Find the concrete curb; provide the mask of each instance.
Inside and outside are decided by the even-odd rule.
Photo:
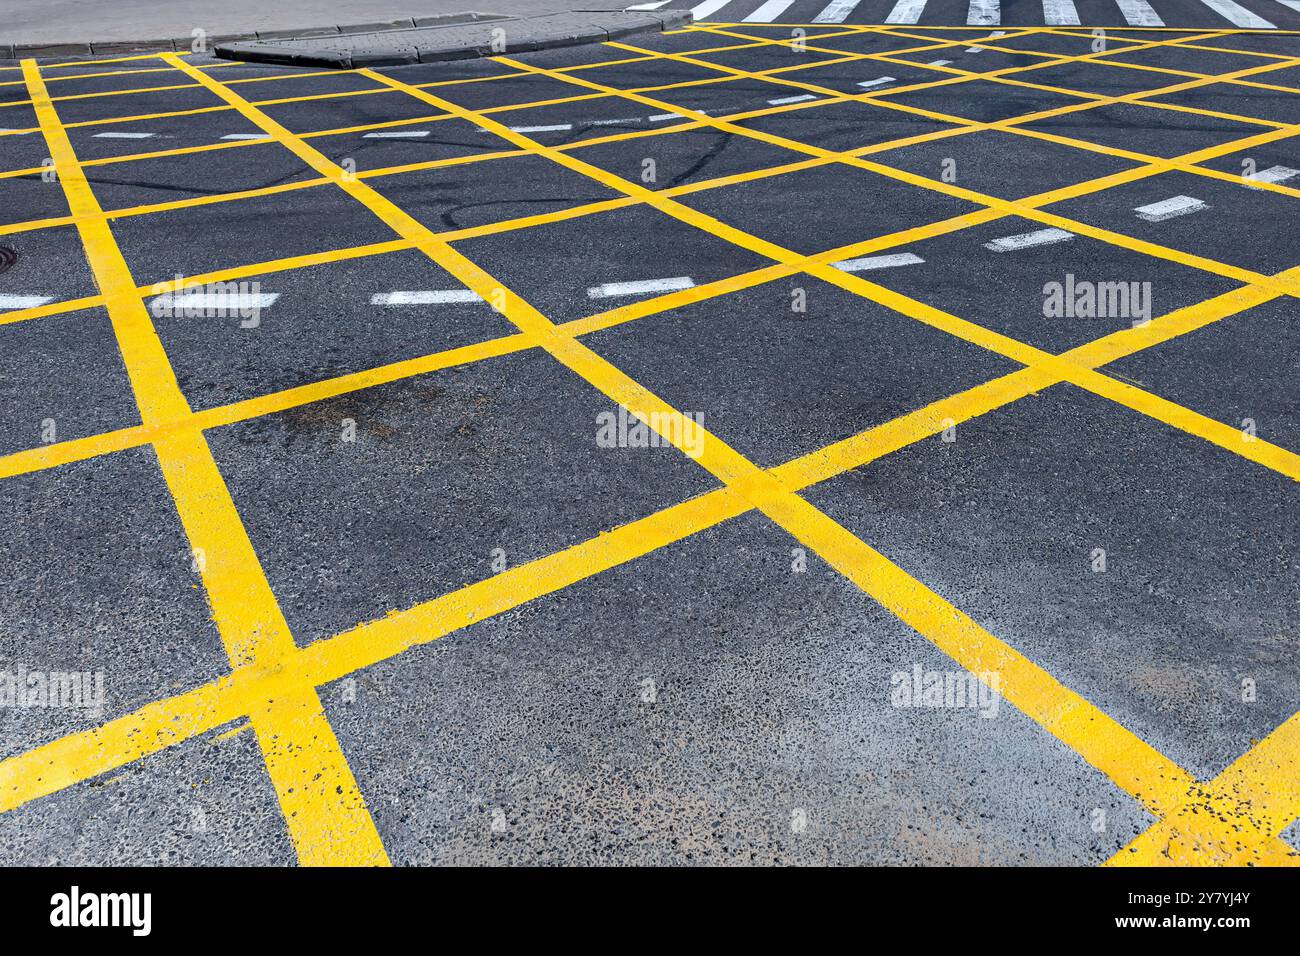
[[[644,32],[657,32],[691,23],[691,14],[686,10],[644,11],[578,11],[527,17],[505,17],[488,20],[358,32],[336,36],[298,36],[278,40],[218,42],[213,49],[217,57],[248,62],[344,69],[437,62],[526,52],[605,41]]]
[[[502,15],[472,11],[430,17],[408,18],[384,22],[256,32],[245,34],[212,35],[205,37],[209,49],[216,43],[292,38],[323,37],[415,28],[448,26],[513,18]],[[62,56],[98,56],[158,52],[193,52],[194,36],[179,38],[100,42],[33,44],[0,44],[0,60]]]

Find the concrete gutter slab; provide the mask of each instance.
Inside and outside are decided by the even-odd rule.
[[[582,11],[518,18],[505,17],[447,24],[366,30],[338,35],[295,36],[217,43],[214,48],[216,57],[241,61],[343,69],[433,62],[509,54],[604,41],[643,32],[656,32],[689,24],[692,15],[686,10],[630,12]]]

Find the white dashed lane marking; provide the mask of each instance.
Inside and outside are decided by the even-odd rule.
[[[1275,25],[1259,16],[1232,0],[1201,0],[1205,5],[1238,27],[1254,29],[1276,29]]]
[[[178,293],[166,293],[154,299],[153,303],[157,308],[168,307],[175,309],[229,310],[257,308],[265,308],[274,304],[280,296],[278,293],[227,292],[191,290]]]
[[[364,134],[363,138],[392,139],[419,138],[427,137],[430,131],[426,130],[400,130],[398,131],[380,131]]]
[[[1046,25],[1079,26],[1080,22],[1079,16],[1073,0],[1043,0],[1043,8]]]
[[[926,6],[926,0],[899,0],[886,18],[886,24],[914,24],[918,22]]]
[[[269,134],[259,133],[232,133],[221,137],[222,140],[255,140],[270,139]]]
[[[1139,217],[1147,221],[1156,222],[1204,210],[1209,206],[1203,201],[1190,196],[1180,195],[1166,200],[1138,207],[1133,210]]]
[[[450,290],[424,290],[396,291],[376,294],[371,299],[371,304],[381,306],[397,306],[475,303],[484,301],[481,296],[467,289],[454,289]]]
[[[14,310],[35,308],[53,302],[53,297],[15,295],[9,294],[0,294],[0,310]]]
[[[594,299],[632,295],[678,291],[691,288],[696,284],[690,276],[659,279],[608,283],[587,289],[588,297]]]
[[[861,0],[833,0],[814,18],[813,23],[839,23],[844,21],[847,17],[858,5]]]
[[[1260,171],[1247,178],[1249,182],[1279,183],[1300,175],[1300,171],[1286,166],[1276,165]],[[1300,0],[1296,0],[1298,7],[1300,7]]]
[[[984,244],[984,248],[997,252],[1008,252],[1033,247],[1058,243],[1068,241],[1074,238],[1074,234],[1061,229],[1049,227],[1032,232],[999,238]]]
[[[967,24],[973,26],[990,26],[1000,25],[1001,20],[999,0],[970,0]]]
[[[112,131],[94,134],[94,138],[129,139],[142,139],[154,137],[155,133],[133,132],[113,132]]]
[[[783,105],[813,100],[817,98],[814,94],[806,94],[767,100],[770,105]]]
[[[911,253],[899,253],[848,260],[834,263],[834,268],[847,272],[855,272],[897,267],[924,263],[923,259]]]
[[[1146,0],[1116,0],[1121,12],[1130,26],[1151,27],[1164,27],[1164,22]]]
[[[896,82],[896,78],[888,76],[883,76],[872,80],[859,82],[857,85],[862,88],[870,88],[890,83]]]

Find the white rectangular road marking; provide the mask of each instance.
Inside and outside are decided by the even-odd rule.
[[[364,134],[363,138],[397,139],[398,138],[420,138],[427,137],[431,131],[425,130],[397,130],[393,131],[380,131]]]
[[[155,133],[131,132],[110,132],[94,133],[94,138],[136,139],[152,138]]]
[[[1300,12],[1300,0],[1279,0],[1277,1],[1293,10]]]
[[[813,19],[813,23],[842,23],[847,17],[858,5],[861,0],[833,0]]]
[[[1184,215],[1204,210],[1209,206],[1203,201],[1190,196],[1180,195],[1169,199],[1135,208],[1134,212],[1142,219],[1152,222],[1157,222]]]
[[[833,264],[836,269],[848,272],[855,272],[897,267],[924,263],[923,259],[911,253],[901,253],[862,258],[838,262]]]
[[[1064,242],[1074,238],[1074,234],[1061,229],[1049,227],[1028,233],[999,238],[984,244],[984,248],[997,252],[1017,251],[1021,249]]]
[[[818,98],[812,94],[805,94],[768,100],[769,105],[784,105],[799,102],[810,101]]]
[[[261,133],[235,133],[222,136],[220,140],[253,140],[270,139],[269,134]]]
[[[926,6],[926,0],[898,0],[884,21],[888,24],[914,24],[918,22]]]
[[[1201,0],[1201,2],[1238,27],[1261,29],[1276,29],[1275,25],[1259,16],[1232,0]]]
[[[677,113],[665,113],[661,114],[656,114],[646,117],[647,121],[652,122],[660,122],[678,119],[684,119],[687,118]]]
[[[1253,176],[1248,178],[1248,182],[1279,183],[1300,175],[1300,171],[1292,168],[1279,165],[1275,165],[1264,170],[1256,172]],[[1300,0],[1295,0],[1299,5]]]
[[[937,59],[933,61],[929,61],[927,65],[936,66],[945,66],[950,65],[953,61],[946,59]]]
[[[872,80],[859,82],[857,85],[863,88],[869,88],[886,84],[896,82],[895,78],[888,76],[883,76]]]
[[[744,22],[769,23],[774,21],[792,4],[794,0],[766,0],[760,7],[748,16],[744,18]]]
[[[1000,25],[1000,0],[970,0],[967,24],[973,26]]]
[[[593,299],[631,295],[677,291],[692,288],[695,284],[689,276],[663,279],[609,283],[587,289],[587,295]]]
[[[168,307],[176,310],[233,311],[270,307],[279,297],[279,293],[223,292],[211,292],[194,290],[178,293],[166,293],[154,299],[152,307],[161,308]]]
[[[645,3],[634,5],[624,9],[628,11],[647,11],[659,9],[667,4],[671,0],[657,0],[657,2]]]
[[[14,295],[0,294],[0,310],[14,310],[34,308],[53,302],[53,297]]]
[[[572,129],[572,124],[555,124],[555,125],[521,126],[509,127],[510,130],[519,133],[551,132],[556,131],[566,131]]]
[[[1080,19],[1073,0],[1043,0],[1044,17],[1046,25],[1063,25],[1076,26],[1080,25]]]
[[[371,304],[381,306],[432,305],[438,304],[475,303],[484,301],[481,296],[467,289],[455,289],[453,290],[429,290],[397,291],[375,294],[371,299]]]
[[[1117,0],[1118,5],[1129,26],[1152,27],[1164,27],[1164,22],[1146,0]]]
[[[691,9],[693,20],[698,21],[705,19],[728,4],[731,0],[706,0]]]

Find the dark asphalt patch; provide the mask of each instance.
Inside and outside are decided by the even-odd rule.
[[[1153,39],[1159,39],[1160,35],[1147,34],[1135,43],[1133,38],[1127,38],[1110,30],[1104,30],[1104,37],[1098,38],[1090,28],[1079,28],[1080,37],[1060,34],[1035,34],[1012,37],[1001,37],[990,39],[989,43],[1003,48],[1042,53],[1057,56],[1088,56],[1106,50],[1113,52],[1131,48],[1138,42],[1149,42]],[[1098,39],[1104,40],[1105,48],[1099,48]]]
[[[227,135],[265,135],[261,129],[232,110],[175,117],[162,117],[119,125],[93,126],[67,129],[67,134],[78,158],[83,161],[137,155],[143,153],[217,144]],[[102,133],[152,134],[146,138],[122,138]]]
[[[706,128],[585,147],[572,152],[575,157],[627,179],[658,190],[804,161],[807,155],[746,137],[715,129]],[[654,182],[643,182],[647,160],[654,160]]]
[[[770,108],[769,99],[800,94],[799,90],[778,83],[739,77],[720,77],[709,82],[669,89],[656,90],[645,95],[659,102],[691,110],[706,112],[714,116],[723,116],[737,113]]]
[[[109,224],[138,285],[174,280],[177,275],[194,275],[282,258],[396,239],[395,233],[359,203],[334,186],[327,185],[267,196],[117,219]]]
[[[23,232],[0,237],[0,243],[17,253],[15,261],[0,277],[0,294],[7,295],[48,297],[57,302],[96,295],[98,291],[85,260],[84,250],[75,226],[69,225]]]
[[[296,859],[277,799],[266,772],[255,735],[249,730],[223,739],[224,728],[187,741],[0,816],[0,858],[8,866],[181,866],[290,866]]]
[[[139,416],[108,316],[102,309],[89,309],[0,325],[0,456],[56,441],[65,441],[141,424]]]
[[[1300,331],[1296,328],[1294,299],[1283,298],[1251,309],[1114,363],[1105,369],[1184,406],[1241,430],[1251,421],[1258,437],[1300,454],[1300,410],[1295,391],[1294,356],[1300,352]]]
[[[1270,62],[1267,58],[1202,49],[1185,46],[1116,51],[1107,55],[1107,59],[1120,63],[1132,63],[1172,70],[1209,75],[1219,75],[1266,65]]]
[[[758,516],[745,516],[321,689],[323,702],[395,864],[1074,864],[1102,862],[1149,823],[1148,817],[1131,799],[1004,702],[990,720],[970,709],[896,709],[888,704],[897,673],[954,670],[957,666],[811,555],[805,573],[792,572],[796,542]],[[1106,811],[1109,826],[1099,835],[1088,825],[1098,808]]]
[[[1043,67],[1015,74],[1013,78],[1044,85],[1110,96],[1126,95],[1175,85],[1189,79],[1175,75],[1133,68],[1099,61],[1084,63],[1069,63]]]
[[[815,489],[809,499],[973,618],[1196,776],[1208,780],[1300,707],[1300,671],[1287,636],[1296,632],[1300,569],[1293,558],[1299,490],[1294,482],[1199,439],[1069,386],[1059,386],[957,427],[954,443],[928,439]],[[1258,699],[1243,701],[1243,678],[1256,680]],[[1096,548],[1105,550],[1105,572],[1093,572]]]
[[[1265,126],[1136,104],[1112,104],[1024,123],[1025,128],[1055,133],[1105,146],[1131,150],[1161,157],[1175,157],[1268,131]]]
[[[1011,362],[813,277],[800,275],[641,319],[588,337],[591,347],[680,410],[702,413],[704,427],[765,468],[847,437],[959,391],[1018,368]],[[794,311],[799,302],[807,311]]]
[[[664,293],[655,291],[590,299],[588,290],[604,284],[690,277],[697,286],[771,265],[770,261],[651,208],[642,205],[456,243],[456,248],[555,322],[574,320]]]
[[[598,448],[598,415],[616,407],[549,355],[532,352],[484,361],[209,432],[210,441],[268,577],[299,644],[305,644],[493,575],[493,549],[501,549],[510,567],[549,554],[712,487],[707,474],[674,448]],[[345,418],[355,421],[356,441],[344,442]]]
[[[838,58],[837,54],[795,49],[786,43],[731,51],[721,51],[696,55],[696,59],[747,72],[757,72],[806,65]]]
[[[1079,103],[1082,97],[1052,93],[1036,89],[997,83],[980,79],[942,87],[881,96],[881,99],[921,108],[935,112],[985,122],[993,122],[1032,113],[1050,110]],[[935,80],[941,79],[942,75],[936,70]]]
[[[1202,161],[1198,165],[1243,176],[1247,173],[1257,173],[1278,165],[1293,169],[1300,170],[1300,138],[1292,137],[1273,142],[1254,146],[1216,158]],[[1280,183],[1294,188],[1300,185],[1300,179],[1293,178]]]
[[[319,178],[318,174],[288,150],[276,145],[228,149],[219,151],[192,153],[89,168],[84,172],[102,208],[111,210],[261,188]]]
[[[511,219],[537,215],[614,198],[617,194],[584,175],[567,169],[546,157],[523,156],[393,175],[368,180],[371,186],[435,232],[468,228]]]
[[[898,62],[858,60],[820,65],[780,75],[782,78],[832,89],[843,93],[862,94],[881,91],[902,86],[931,82],[938,78],[933,71],[903,65]],[[878,79],[885,76],[893,77],[893,82],[868,88],[861,87],[861,83]]]
[[[227,108],[225,102],[208,90],[196,85],[191,88],[154,92],[123,94],[74,100],[64,100],[54,104],[62,124],[102,120],[217,107]]]
[[[648,117],[664,112],[621,97],[597,95],[595,99],[488,114],[487,118],[510,127],[523,128],[526,137],[545,145],[567,144],[582,139],[606,136],[637,129],[649,129],[665,124],[649,122]],[[575,95],[582,95],[582,90],[574,88]],[[547,129],[547,127],[565,127],[569,129]],[[510,144],[502,141],[505,148],[513,148]]]
[[[279,69],[272,68],[267,70],[265,76],[247,78],[231,82],[226,80],[219,74],[215,79],[229,83],[231,89],[250,101],[260,101],[384,89],[383,85],[372,79],[361,74],[349,72],[327,71],[325,75],[311,75],[297,76],[293,74],[303,71],[284,68]]]
[[[399,291],[465,291],[461,283],[418,251],[398,252],[249,277],[240,281],[244,292],[279,295],[277,300],[254,315],[236,312],[214,316],[155,315],[154,324],[176,372],[180,386],[194,408],[208,408],[513,333],[516,329],[485,302],[390,306],[371,304],[374,295]]]
[[[869,155],[868,160],[920,175],[935,181],[947,181],[964,188],[1008,199],[1016,199],[1087,181],[1137,166],[1134,162],[999,130],[982,130]]]
[[[918,64],[926,64],[940,59],[952,61],[945,66],[955,69],[978,73],[986,73],[1002,70],[1027,67],[1042,62],[1042,58],[1024,54],[1011,54],[987,49],[969,53],[964,46],[945,49],[896,54],[896,60],[904,60]],[[933,70],[926,72],[929,80],[939,80],[951,75]],[[1019,79],[1026,79],[1033,82],[1032,77],[1011,77]],[[893,66],[891,62],[882,65]]]
[[[396,167],[411,164],[432,162],[487,153],[517,150],[513,144],[466,121],[452,116],[440,119],[377,130],[330,135],[309,139],[309,144],[340,166],[351,160],[357,171]]]
[[[835,163],[685,196],[681,202],[758,237],[799,253],[810,254],[857,243],[908,227],[949,218],[980,208],[970,203],[904,183],[864,170]],[[828,207],[825,202],[826,195],[836,196],[836,202]]]
[[[256,108],[295,134],[386,123],[403,119],[441,115],[446,111],[398,90],[388,90],[379,92],[289,103],[260,105]]]
[[[58,182],[45,180],[39,172],[28,176],[4,180],[0,187],[4,190],[5,200],[0,206],[0,226],[23,222],[69,216],[69,210],[63,191]],[[0,235],[0,244],[5,240]]]
[[[103,714],[72,707],[27,707],[7,710],[0,738],[4,756],[18,754],[67,734],[89,729],[166,695],[192,688],[229,672],[229,664],[207,606],[186,538],[152,450],[134,449],[48,471],[6,479],[6,494],[0,497],[0,560],[22,587],[8,588],[0,610],[0,657],[7,671],[20,666],[31,672],[89,672],[102,675]]]
[[[578,75],[582,78],[609,87],[625,90],[714,79],[727,75],[727,71],[671,60],[658,59],[650,61],[604,66],[583,71]]]
[[[1131,326],[1135,320],[1157,317],[1234,289],[1239,283],[1173,263],[1162,261],[1078,234],[1067,242],[996,252],[984,248],[986,242],[1045,229],[1044,225],[1017,217],[1006,218],[903,246],[888,252],[909,252],[925,260],[924,264],[866,272],[864,277],[937,308],[1047,351],[1061,352]],[[1118,297],[1117,305],[1090,315],[1077,307],[1085,288],[1087,282],[1095,293],[1106,283],[1122,283],[1128,292],[1126,308]],[[1045,314],[1050,282],[1058,284],[1064,302],[1066,286],[1074,289],[1074,309]],[[1137,303],[1144,300],[1142,284],[1148,282],[1151,316],[1137,314]]]
[[[122,91],[159,86],[191,86],[195,81],[180,70],[164,66],[145,66],[113,73],[103,73],[91,76],[59,78],[57,71],[42,69],[42,76],[49,94],[58,106],[61,97],[75,95]]]
[[[1294,123],[1300,115],[1300,91],[1290,96],[1272,91],[1222,84],[1153,97],[1148,101],[1154,104],[1165,103],[1281,123]]]
[[[595,92],[584,87],[543,76],[525,74],[458,86],[432,87],[425,91],[440,99],[474,111],[500,106],[537,103]],[[582,71],[590,79],[602,83],[596,76],[604,70]],[[434,110],[426,103],[425,109]]]
[[[767,116],[738,121],[738,125],[830,151],[847,151],[870,145],[924,134],[948,128],[951,124],[864,102],[849,101],[809,106]],[[798,94],[793,88],[787,95]]]
[[[1300,264],[1300,252],[1294,243],[1296,215],[1300,215],[1300,200],[1293,197],[1251,188],[1243,182],[1226,182],[1174,170],[1085,197],[1051,205],[1046,210],[1154,243],[1270,275]],[[1183,195],[1203,201],[1210,208],[1154,222],[1139,217],[1134,209]]]

